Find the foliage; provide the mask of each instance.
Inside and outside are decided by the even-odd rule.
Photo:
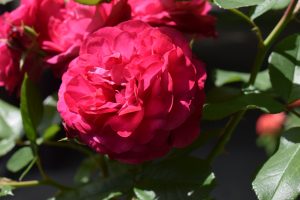
[[[144,200],[204,200],[213,199],[211,194],[217,183],[217,179],[211,166],[214,159],[222,153],[226,145],[237,126],[249,110],[255,110],[266,113],[276,113],[285,112],[287,116],[282,133],[276,136],[268,135],[260,136],[257,141],[257,146],[265,148],[267,154],[270,158],[262,165],[254,179],[252,186],[259,200],[290,200],[297,199],[300,195],[300,117],[299,108],[289,105],[300,98],[300,34],[297,33],[278,40],[279,35],[284,31],[289,22],[295,18],[299,9],[295,0],[215,0],[211,2],[224,10],[228,10],[245,21],[250,25],[257,37],[257,55],[249,72],[244,69],[240,71],[231,71],[222,69],[223,65],[211,70],[208,66],[208,77],[207,96],[202,115],[203,123],[230,119],[224,127],[202,132],[197,140],[186,148],[173,150],[166,156],[160,159],[141,164],[133,165],[125,164],[115,161],[107,156],[95,153],[79,142],[78,138],[59,138],[61,132],[67,132],[67,136],[72,136],[72,130],[64,131],[61,125],[62,121],[57,110],[57,101],[56,92],[45,96],[38,83],[26,73],[20,89],[20,105],[17,107],[0,99],[0,156],[6,156],[7,160],[6,167],[9,172],[21,174],[19,180],[11,180],[7,178],[0,178],[0,197],[13,195],[12,191],[18,188],[45,185],[51,186],[60,191],[51,199],[60,200],[110,200],[121,199]],[[47,175],[42,164],[39,151],[40,147],[46,145],[55,147],[72,149],[85,156],[74,176],[74,183],[70,187],[55,181]],[[265,38],[256,22],[274,10],[284,14],[272,31]],[[194,151],[201,148],[212,140],[217,141],[208,154],[203,158],[192,156]],[[39,171],[42,178],[36,180],[22,181],[35,165]],[[79,3],[91,6],[111,2],[102,0],[75,0]],[[29,46],[46,58],[43,51],[33,48],[34,43]],[[91,104],[91,112],[87,114],[92,120],[93,115]],[[21,60],[23,66],[26,61],[27,56]],[[116,58],[107,58],[109,63]],[[101,143],[97,137],[93,142]],[[11,1],[6,0],[0,3],[4,4]],[[105,73],[96,71],[90,73]],[[86,126],[79,129],[84,131]],[[216,59],[220,55],[213,55]],[[79,50],[75,48],[69,51]],[[104,91],[96,91],[100,94]],[[27,36],[25,31],[23,37]],[[103,81],[100,76],[99,81]],[[263,65],[268,62],[267,66]]]

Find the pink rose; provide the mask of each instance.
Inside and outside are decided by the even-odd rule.
[[[193,0],[189,1],[167,0],[153,0],[149,1],[141,0],[128,0],[132,10],[132,19],[136,19],[141,20],[155,26],[168,26],[173,27],[181,31],[189,33],[197,33],[203,36],[215,36],[215,18],[207,14],[211,8],[210,3],[206,0]]]
[[[256,123],[256,132],[260,135],[277,135],[281,130],[286,119],[286,114],[283,112],[276,114],[264,114],[259,117]]]
[[[64,0],[60,2],[55,0],[22,0],[20,6],[15,10],[9,13],[5,13],[0,16],[0,62],[0,86],[4,86],[8,91],[12,92],[18,90],[22,82],[24,73],[28,73],[30,78],[34,80],[38,79],[42,70],[41,60],[42,62],[42,55],[38,42],[48,37],[44,33],[45,28],[44,25],[48,23],[49,16],[54,13]],[[26,29],[25,27],[29,27],[35,30],[36,35]],[[50,2],[52,6],[49,6]]]
[[[67,71],[63,76],[59,94],[58,110],[62,118],[69,137],[76,137],[82,142],[86,144],[99,153],[108,154],[111,158],[130,163],[138,163],[163,156],[173,147],[185,147],[195,140],[200,131],[199,122],[204,101],[204,84],[206,77],[204,65],[193,57],[188,43],[180,33],[170,28],[154,28],[141,21],[128,21],[113,27],[105,27],[88,36],[81,48],[79,56],[71,62]]]
[[[101,27],[114,25],[130,17],[130,9],[125,0],[115,0],[109,3],[103,3],[96,6],[88,6],[77,3],[71,0],[72,1],[67,2],[64,8],[59,10],[58,14],[51,17],[47,28],[51,39],[43,42],[43,49],[52,55],[48,58],[47,62],[51,64],[57,75],[60,76],[66,69],[66,67],[71,60],[78,56],[80,46],[84,38],[88,35]]]

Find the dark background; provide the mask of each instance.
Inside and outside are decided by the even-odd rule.
[[[258,168],[264,163],[267,157],[263,149],[256,147],[255,122],[259,112],[250,111],[242,120],[226,148],[226,152],[215,160],[213,164],[213,170],[217,178],[217,186],[212,195],[218,200],[255,200],[256,198],[251,186],[252,181]],[[208,72],[212,68],[219,68],[246,72],[250,70],[256,51],[256,39],[249,26],[237,17],[230,13],[215,9],[212,13],[218,17],[217,25],[218,37],[215,39],[203,39],[197,42],[194,48],[198,57],[202,59],[207,65]],[[43,147],[41,150],[41,158],[46,171],[52,177],[62,183],[71,183],[75,171],[83,156],[71,150],[52,148],[47,148]],[[39,187],[37,188],[28,188],[15,190],[15,197],[3,197],[3,199],[24,200],[43,200],[49,198],[56,191],[49,187]],[[257,22],[262,29],[264,34],[269,32],[280,17],[281,12],[266,14],[262,19]],[[0,177],[18,178],[18,176],[10,173],[5,170],[5,163],[12,153],[0,159]],[[225,121],[216,123],[206,122],[202,122],[202,129],[208,129],[223,126]],[[289,27],[282,35],[282,37],[291,33],[299,31],[299,23],[293,22]],[[2,88],[0,91],[0,97],[17,104],[19,100],[7,95]],[[195,153],[201,155],[206,154],[213,144],[213,142]],[[30,180],[40,178],[36,169],[28,175],[26,179]],[[6,6],[0,6],[0,12],[13,8],[13,3]],[[43,87],[48,88],[49,84]]]

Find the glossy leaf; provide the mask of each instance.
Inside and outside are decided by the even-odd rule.
[[[229,83],[240,82],[247,83],[250,77],[250,74],[248,73],[239,72],[222,70],[221,69],[217,69],[215,73],[215,85],[219,87]],[[258,73],[254,87],[260,90],[266,90],[270,88],[271,88],[271,84],[269,76],[268,70],[265,70]]]
[[[288,103],[290,103],[300,98],[300,34],[296,34],[288,37],[278,44],[269,59],[270,76],[273,87],[278,94]]]
[[[152,191],[143,190],[136,188],[134,188],[134,192],[138,200],[153,200],[157,199],[155,197],[155,193]]]
[[[260,4],[261,3],[265,1],[263,0],[214,0],[214,3],[219,6],[226,9],[235,8],[251,6]]]
[[[253,13],[251,15],[251,19],[253,20],[262,15],[272,8],[275,3],[278,0],[265,0],[265,1],[257,6],[256,7],[253,11]]]
[[[11,150],[12,150],[15,145],[15,140],[19,138],[21,136],[22,130],[22,122],[21,115],[19,109],[1,100],[0,101],[0,152],[0,156],[2,156],[9,152]]]
[[[208,163],[202,160],[196,158],[190,157],[186,157],[184,158],[178,158],[170,160],[165,160],[158,163],[147,166],[142,173],[139,181],[136,187],[142,190],[153,191],[159,200],[177,200],[196,199],[194,200],[204,199],[208,198],[214,186],[215,180],[214,176],[211,172]]]
[[[14,153],[13,155],[8,161],[6,166],[9,171],[14,172],[14,173],[19,171],[29,164],[34,158],[32,151],[30,147],[23,147]]]
[[[40,97],[39,91],[36,85],[29,79],[27,75],[25,75],[22,86],[21,91],[21,101],[20,105],[23,123],[24,128],[27,138],[31,141],[35,141],[37,137],[37,128],[43,114],[43,109],[41,95]]]
[[[286,131],[284,135],[281,139],[279,149],[264,165],[257,175],[252,185],[257,195],[259,200],[268,200],[297,199],[300,193],[300,153],[300,128],[294,128]]]
[[[270,97],[263,94],[250,94],[248,95],[243,95],[224,102],[208,104],[205,105],[203,111],[203,119],[208,120],[215,120],[224,118],[238,111],[245,109],[258,109],[264,112],[269,113],[278,113],[284,110],[284,106],[276,101]]]
[[[283,9],[287,7],[290,2],[290,0],[277,0],[277,2],[273,7],[272,9],[277,10]]]

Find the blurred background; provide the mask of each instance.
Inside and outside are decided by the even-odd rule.
[[[256,140],[255,125],[259,112],[250,111],[241,122],[226,148],[226,152],[215,160],[213,164],[213,170],[217,178],[217,186],[213,193],[213,197],[218,200],[255,200],[256,198],[251,186],[252,181],[258,168],[264,163],[267,158],[264,149],[260,148],[256,146]],[[248,24],[231,13],[215,8],[211,11],[217,18],[217,27],[218,37],[214,39],[201,39],[194,44],[194,51],[198,57],[206,63],[208,72],[212,77],[211,68],[217,68],[245,72],[249,71],[255,55],[257,41]],[[41,147],[41,154],[42,162],[48,174],[55,179],[62,183],[68,184],[72,183],[72,178],[80,162],[84,158],[78,153],[68,149],[62,149],[47,147]],[[15,190],[15,197],[3,197],[3,199],[24,200],[30,199],[41,200],[49,199],[56,191],[49,187],[40,187],[38,188],[28,188]],[[281,16],[281,12],[277,12],[269,13],[258,19],[257,23],[261,27],[264,34],[269,33],[270,31]],[[20,174],[12,174],[5,170],[5,166],[8,159],[12,153],[4,157],[0,158],[0,177],[8,177],[17,179]],[[201,125],[203,131],[218,127],[222,128],[227,120],[215,123],[203,121]],[[18,106],[18,99],[8,95],[3,89],[0,89],[0,98],[4,99]],[[280,37],[299,31],[299,23],[295,22],[290,24],[286,31]],[[214,141],[200,149],[195,152],[198,156],[206,155],[215,142]],[[0,13],[11,10],[15,6],[16,2],[12,2],[4,6],[0,4]],[[40,178],[35,168],[27,177],[28,180]],[[53,84],[57,87],[59,83],[49,82],[45,81],[44,87],[46,92]],[[208,82],[208,88],[212,85]],[[60,138],[64,137],[62,132]],[[247,9],[242,11],[248,12]]]

